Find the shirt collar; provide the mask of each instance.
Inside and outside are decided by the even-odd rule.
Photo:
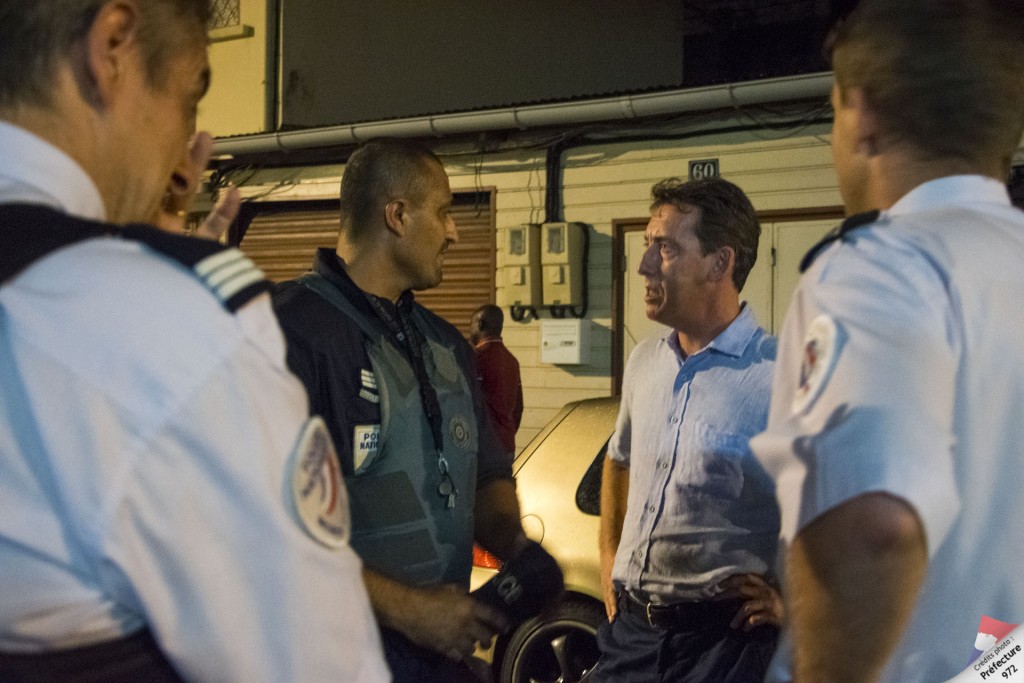
[[[333,249],[320,247],[316,251],[313,264],[313,270],[347,294],[350,301],[365,312],[376,315],[372,307],[365,297],[374,297],[390,310],[396,308],[400,309],[404,313],[408,313],[411,309],[414,298],[412,290],[406,290],[400,296],[397,302],[392,302],[385,298],[376,296],[360,289],[345,270],[345,262]]]
[[[940,178],[926,182],[916,187],[901,198],[884,213],[891,216],[919,212],[941,206],[975,204],[980,203],[1010,205],[1010,200],[1006,185],[993,178],[979,175],[959,175]]]
[[[41,204],[81,218],[102,221],[106,218],[105,207],[96,185],[85,171],[66,153],[39,137],[15,125],[0,120],[0,149],[5,150],[0,166],[0,201],[7,203],[22,203]]]
[[[738,316],[713,340],[703,349],[696,353],[700,353],[706,349],[713,350],[734,357],[741,357],[758,329],[757,323],[749,304],[743,302]],[[675,352],[682,357],[682,353],[676,332],[673,328],[667,332],[664,338]]]
[[[489,344],[496,343],[502,343],[502,337],[490,337],[488,338],[484,338],[482,339],[474,345],[474,349],[480,349]]]

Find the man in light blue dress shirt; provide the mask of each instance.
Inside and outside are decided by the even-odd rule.
[[[749,307],[738,296],[755,261],[760,227],[748,198],[735,185],[718,178],[685,183],[670,178],[652,187],[652,217],[645,232],[645,250],[638,272],[645,280],[646,316],[671,327],[671,332],[642,341],[630,356],[624,376],[622,406],[603,470],[601,536],[601,569],[609,623],[602,625],[598,637],[602,655],[592,680],[642,682],[759,681],[774,650],[782,606],[772,575],[780,520],[772,481],[752,456],[747,442],[766,425],[776,340],[758,326]]]

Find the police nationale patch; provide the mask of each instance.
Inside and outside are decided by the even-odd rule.
[[[375,423],[370,425],[356,425],[353,430],[353,465],[356,472],[376,458],[379,448],[380,425]]]
[[[469,423],[462,415],[457,415],[451,418],[449,426],[450,436],[454,444],[461,449],[468,449],[470,445],[472,435]]]
[[[338,548],[347,543],[350,535],[350,524],[347,493],[342,480],[337,456],[329,433],[322,419],[315,415],[307,423],[292,455],[290,476],[293,504],[297,515],[304,529],[313,539],[330,548]]]
[[[799,383],[792,402],[792,410],[794,414],[804,411],[817,397],[827,382],[834,366],[837,355],[837,327],[832,318],[826,315],[820,315],[811,322],[805,334]]]

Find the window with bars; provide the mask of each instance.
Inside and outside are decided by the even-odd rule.
[[[214,0],[212,4],[212,19],[210,29],[219,29],[239,26],[241,22],[240,9],[240,0]]]

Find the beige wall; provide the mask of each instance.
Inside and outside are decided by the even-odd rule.
[[[222,29],[212,32],[209,54],[213,76],[210,89],[200,106],[197,129],[209,131],[217,137],[268,131],[271,124],[268,120],[266,83],[268,75],[267,52],[267,32],[268,28],[267,3],[263,0],[240,0],[241,26],[251,28],[252,35],[222,39],[223,33],[231,33],[231,29]]]
[[[597,145],[569,150],[564,156],[563,190],[564,219],[592,225],[589,259],[590,364],[581,366],[556,366],[540,363],[540,324],[536,321],[517,323],[506,318],[505,342],[521,363],[525,405],[523,424],[516,441],[521,449],[565,402],[610,394],[612,269],[611,264],[612,220],[646,216],[650,185],[670,175],[686,176],[690,159],[719,158],[722,175],[746,190],[758,210],[810,208],[841,204],[830,161],[826,126],[818,126],[788,138],[764,139],[765,132],[705,136],[680,142],[650,142]],[[498,289],[495,301],[505,307],[500,269],[504,265],[503,232],[512,225],[544,222],[544,179],[545,157],[543,151],[521,151],[486,155],[478,167],[478,157],[446,157],[453,190],[492,186],[496,188]],[[274,190],[265,200],[336,197],[342,166],[267,171],[254,177],[244,192],[253,196]]]
[[[612,220],[646,216],[651,185],[667,176],[686,176],[690,159],[719,158],[721,174],[745,190],[758,210],[809,208],[841,204],[831,163],[826,126],[820,126],[791,138],[768,140],[763,132],[697,138],[681,142],[650,142],[592,146],[570,150],[564,155],[563,190],[564,220],[583,222],[593,227],[589,257],[589,304],[591,363],[586,366],[554,366],[540,363],[540,326],[538,322],[516,323],[506,319],[505,342],[521,362],[526,410],[517,440],[520,448],[569,400],[610,395],[612,266],[611,262]],[[499,232],[520,223],[543,222],[544,154],[486,157],[481,175],[476,179],[472,160],[463,166],[449,165],[452,187],[497,186],[497,224]],[[498,269],[504,264],[503,237],[499,233]],[[499,272],[496,302],[505,304]]]

